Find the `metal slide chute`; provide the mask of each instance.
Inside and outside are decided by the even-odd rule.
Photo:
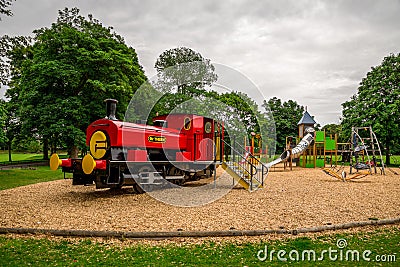
[[[263,187],[264,185],[264,180],[270,168],[276,164],[287,161],[288,159],[298,157],[312,144],[314,140],[315,130],[311,127],[306,130],[307,134],[306,135],[295,148],[283,151],[279,158],[269,163],[265,164],[260,161],[260,159],[255,158],[251,153],[236,143],[234,147],[223,140],[221,140],[226,148],[229,148],[231,154],[229,158],[222,162],[222,168],[228,172],[236,181],[246,189],[250,191],[254,191]],[[222,155],[219,159],[223,159]]]
[[[269,168],[277,164],[282,162],[286,162],[290,157],[295,158],[299,157],[312,143],[314,141],[315,131],[312,127],[306,129],[307,134],[306,134],[297,146],[290,150],[285,150],[280,156],[280,157],[271,162],[266,164],[267,168]]]

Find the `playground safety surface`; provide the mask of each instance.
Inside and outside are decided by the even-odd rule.
[[[203,231],[226,230],[289,229],[380,219],[400,217],[400,177],[393,174],[368,176],[353,182],[343,182],[326,175],[319,169],[310,169],[294,168],[294,171],[271,172],[267,178],[265,188],[252,193],[243,189],[235,188],[222,198],[203,206],[186,208],[173,206],[159,202],[146,194],[136,195],[130,187],[119,192],[107,190],[96,190],[92,187],[72,186],[70,180],[61,180],[37,184],[6,190],[0,192],[0,227],[44,228],[49,229],[73,229],[107,231]]]

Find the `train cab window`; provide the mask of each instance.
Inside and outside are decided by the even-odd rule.
[[[206,122],[204,128],[206,133],[211,133],[212,129],[212,123],[210,122]]]
[[[153,125],[157,127],[168,128],[168,122],[164,120],[157,120],[153,122]]]
[[[186,130],[190,130],[191,126],[191,119],[189,117],[185,117],[184,122],[184,129]]]

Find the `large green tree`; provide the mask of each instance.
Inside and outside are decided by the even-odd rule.
[[[304,107],[299,105],[296,101],[290,100],[284,102],[276,97],[274,97],[264,102],[263,106],[266,107],[268,106],[272,113],[275,122],[276,132],[276,142],[277,152],[285,150],[286,140],[286,136],[298,136],[298,123],[302,117],[304,111]]]
[[[258,121],[257,110],[258,112],[258,107],[254,100],[250,98],[247,94],[233,91],[234,92],[225,93],[221,94],[218,100],[225,104],[230,111],[224,112],[228,114],[232,113],[234,117],[236,115],[245,128],[247,133],[255,132],[260,133],[260,126]]]
[[[170,112],[187,113],[191,113],[214,118],[225,122],[225,127],[230,137],[235,136],[239,142],[252,132],[269,132],[270,126],[270,121],[259,111],[258,106],[253,99],[249,98],[246,94],[234,91],[220,94],[210,89],[206,90],[206,86],[211,86],[218,78],[213,65],[199,53],[189,48],[182,47],[166,50],[160,55],[155,64],[158,78],[157,82],[153,83],[155,89],[163,94],[152,110],[151,114],[169,114]],[[269,143],[270,136],[268,136],[265,144]]]
[[[169,92],[175,89],[177,93],[193,95],[198,95],[204,92],[204,87],[210,85],[217,80],[217,76],[214,66],[211,64],[209,59],[205,59],[201,54],[187,47],[177,47],[179,48],[170,49],[163,52],[156,61],[155,66],[157,72],[159,84],[164,90]]]
[[[105,27],[90,15],[86,18],[80,15],[78,8],[66,9],[59,11],[58,19],[49,28],[45,27],[34,31],[33,45],[17,47],[10,52],[12,75],[7,94],[11,101],[19,106],[17,113],[21,121],[22,132],[39,136],[43,141],[45,159],[49,145],[54,147],[60,144],[64,144],[68,147],[71,157],[76,157],[78,153],[78,147],[84,147],[85,131],[89,123],[105,115],[103,100],[107,98],[116,98],[119,102],[117,115],[122,118],[126,107],[135,91],[146,79],[142,68],[139,64],[137,54],[133,48],[126,45],[122,37],[114,32],[111,27]]]
[[[0,86],[5,85],[8,77],[8,71],[6,59],[5,59],[10,46],[10,38],[7,36],[2,36],[0,39]],[[0,143],[3,147],[8,144],[7,131],[7,120],[8,122],[6,103],[3,99],[0,99]],[[10,16],[13,15],[9,7],[14,0],[0,0],[0,15]],[[1,22],[1,16],[0,17]],[[11,161],[11,156],[10,159]]]
[[[2,99],[0,99],[0,144],[3,144],[3,146],[6,142],[7,141],[5,132],[5,128],[6,118],[7,120],[6,114],[5,101]]]
[[[9,6],[11,6],[12,2],[16,1],[14,0],[0,0],[0,15],[4,15],[7,16],[11,16],[13,15],[10,9],[9,10]],[[1,20],[1,16],[0,16],[0,20]]]
[[[275,143],[275,129],[271,112],[269,109],[265,108],[263,113],[260,109],[258,104],[245,93],[232,91],[228,93],[221,94],[218,100],[222,102],[225,106],[221,106],[217,112],[224,114],[226,117],[224,120],[228,126],[229,133],[229,137],[235,136],[237,142],[242,143],[242,136],[244,133],[248,140],[247,144],[250,144],[252,133],[261,134],[262,138],[263,150],[268,147],[269,153],[274,153],[276,144]]]
[[[325,132],[327,136],[331,135],[333,137],[336,133],[338,140],[338,142],[348,142],[350,136],[347,136],[343,135],[342,130],[342,125],[340,124],[326,124],[328,125],[324,125],[321,130]]]
[[[29,36],[13,36],[5,35],[0,37],[0,85],[7,85],[10,81],[10,77],[14,69],[14,74],[18,75],[21,67],[20,64],[22,59],[23,60],[26,55],[27,50],[30,45],[32,40]],[[12,68],[10,65],[12,57],[14,60],[14,65]]]
[[[386,153],[386,164],[389,164],[391,151],[393,148],[393,152],[399,152],[400,128],[400,55],[391,54],[383,59],[383,62],[378,66],[372,68],[362,80],[356,94],[352,96],[350,100],[342,104],[343,108],[342,112],[343,116],[342,127],[345,132],[349,134],[352,126],[360,127],[371,126],[379,139],[384,145]]]
[[[4,106],[6,111],[6,118],[4,122],[4,129],[6,137],[6,145],[8,148],[9,160],[11,163],[12,159],[12,144],[15,143],[21,143],[25,142],[25,140],[33,138],[30,136],[27,137],[21,134],[21,122],[19,118],[16,114],[17,114],[18,107],[18,103],[14,103],[10,101],[8,102],[4,102]]]
[[[26,37],[11,37],[7,35],[5,35],[0,37],[0,86],[2,85],[6,85],[8,81],[9,75],[9,66],[7,58],[7,55],[9,51],[15,44],[19,42],[24,41],[26,42],[29,39]],[[3,15],[8,16],[12,16],[13,14],[9,8],[9,7],[12,3],[12,2],[16,0],[0,0],[0,22],[1,20],[1,16]]]

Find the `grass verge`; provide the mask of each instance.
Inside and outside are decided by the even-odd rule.
[[[65,177],[60,169],[56,171],[51,171],[48,166],[40,166],[35,168],[27,169],[20,169],[0,170],[0,190],[8,189],[26,185],[37,183],[62,179]],[[71,178],[71,174],[67,174],[67,178]]]
[[[23,161],[42,160],[43,158],[43,154],[41,153],[31,153],[25,152],[27,153],[21,152],[12,152],[12,160],[13,162],[18,161]],[[8,151],[6,151],[2,150],[1,152],[0,150],[0,163],[9,163],[9,158]],[[61,152],[59,155],[60,158],[66,158],[69,156],[65,153],[67,152]]]
[[[43,159],[43,154],[33,153],[23,153],[13,152],[12,155],[12,159],[13,161],[32,160],[38,160]],[[9,158],[8,151],[0,151],[0,162],[8,162]]]
[[[398,266],[400,232],[398,228],[393,227],[386,229],[378,229],[371,232],[350,234],[328,234],[312,238],[306,237],[299,237],[295,239],[277,240],[266,242],[237,244],[233,243],[223,243],[207,242],[200,244],[169,245],[155,246],[136,243],[125,246],[110,245],[110,243],[95,242],[89,239],[77,240],[54,240],[44,239],[0,237],[0,266],[25,266],[29,265],[40,266],[142,266],[280,266],[284,265],[305,266]],[[346,246],[338,247],[338,240],[346,242]],[[278,258],[278,254],[287,261],[283,261]],[[267,249],[267,256],[264,261],[259,260],[264,258]],[[315,260],[311,250],[316,252]],[[297,253],[292,251],[297,251],[299,255],[297,260]]]

